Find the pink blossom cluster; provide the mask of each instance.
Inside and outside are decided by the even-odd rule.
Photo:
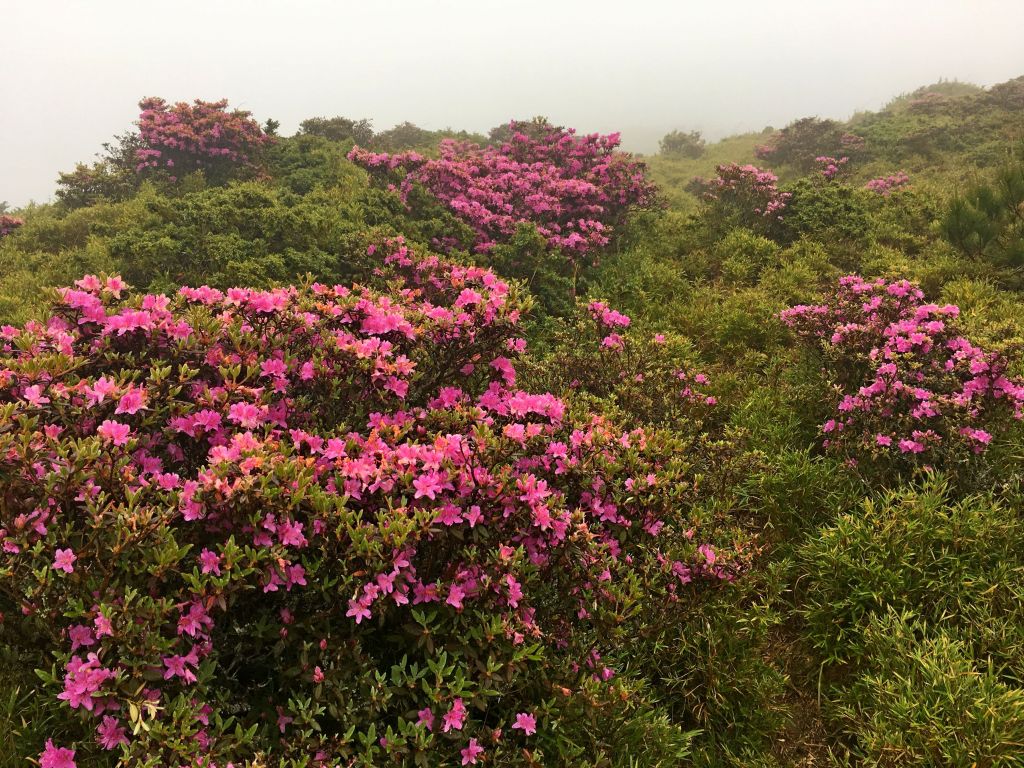
[[[893,192],[906,188],[909,184],[910,180],[909,175],[902,171],[870,180],[865,185],[865,189],[876,193],[883,196],[890,196]]]
[[[160,170],[166,172],[174,181],[178,176],[200,169],[215,175],[224,174],[233,169],[255,170],[260,150],[273,141],[250,116],[248,111],[227,109],[227,100],[208,102],[196,99],[192,104],[181,102],[171,105],[161,98],[151,97],[140,101],[139,134],[142,146],[136,152],[137,172]]]
[[[24,221],[20,218],[4,214],[0,214],[0,237],[6,236],[23,225]]]
[[[827,156],[817,156],[814,161],[820,166],[821,175],[826,179],[830,180],[838,176],[850,159],[846,156],[838,158]]]
[[[828,372],[838,395],[836,415],[822,425],[826,446],[858,456],[920,459],[934,462],[963,448],[974,454],[983,451],[1008,413],[1020,420],[1024,406],[1024,384],[1008,374],[1006,357],[980,349],[956,331],[957,306],[927,303],[921,289],[907,281],[866,280],[853,274],[840,279],[838,290],[823,305],[798,305],[780,313],[781,320],[825,354]]]
[[[413,185],[421,185],[475,231],[474,250],[484,253],[509,240],[523,223],[533,225],[554,249],[562,250],[573,258],[588,256],[608,244],[614,232],[632,208],[652,205],[655,192],[642,164],[619,150],[619,134],[577,136],[573,130],[544,125],[543,130],[513,122],[511,140],[496,147],[449,140],[441,141],[438,158],[431,159],[414,152],[393,155],[376,153],[355,146],[348,156],[385,184],[399,189],[406,202]]]
[[[667,471],[672,462],[642,428],[624,432],[597,415],[573,419],[561,398],[517,388],[515,365],[522,304],[511,287],[489,270],[418,257],[398,238],[376,247],[391,289],[319,284],[266,290],[184,287],[176,294],[132,297],[121,279],[88,276],[62,291],[55,312],[44,322],[0,329],[0,402],[19,429],[0,432],[0,471],[8,481],[9,501],[0,512],[0,565],[19,598],[23,621],[44,621],[64,631],[62,701],[93,728],[101,749],[130,748],[138,738],[152,751],[182,728],[175,719],[185,712],[193,737],[178,748],[206,766],[233,754],[234,727],[217,729],[210,715],[218,664],[231,667],[226,644],[254,622],[279,622],[283,658],[302,658],[298,672],[264,669],[276,692],[267,702],[245,699],[243,709],[287,749],[289,726],[303,715],[292,707],[324,684],[348,685],[349,668],[335,655],[365,642],[367,651],[428,609],[457,634],[482,626],[493,635],[490,653],[537,644],[555,654],[594,654],[594,627],[618,612],[647,554],[675,589],[698,576],[715,580],[731,577],[728,560],[694,541],[690,558],[662,553],[690,484]],[[459,696],[432,695],[418,703],[446,707],[443,730],[474,735],[460,752],[467,765],[481,757],[480,728]],[[410,727],[402,704],[386,712],[367,700],[367,723]],[[564,682],[612,679],[613,669],[592,669],[570,660]],[[152,712],[146,728],[129,738],[126,711],[143,706]],[[74,751],[48,743],[40,761],[73,766]],[[519,711],[509,727],[529,737],[538,729],[533,714]],[[622,328],[629,318],[594,304],[601,323]],[[325,759],[345,742],[326,733],[319,744]],[[433,719],[420,710],[421,732],[431,732]]]
[[[792,193],[780,191],[777,185],[778,177],[770,171],[760,169],[753,165],[740,165],[736,163],[730,163],[717,166],[717,177],[710,179],[694,179],[694,185],[700,192],[704,200],[738,206],[756,216],[766,219],[783,220],[782,213],[791,197]]]
[[[857,152],[864,149],[866,145],[866,141],[863,137],[847,132],[843,132],[839,138],[840,148],[850,152]]]

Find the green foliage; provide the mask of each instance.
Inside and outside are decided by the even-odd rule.
[[[965,255],[975,258],[983,258],[997,265],[1018,269],[1024,266],[1024,158],[1000,166],[991,182],[980,182],[952,199],[942,220],[942,231],[946,238]]]
[[[807,541],[800,550],[800,562],[806,574],[802,583],[800,612],[807,622],[807,637],[830,663],[872,664],[872,648],[864,632],[869,619],[891,611],[914,611],[924,622],[962,630],[977,658],[991,658],[997,671],[1018,678],[1024,671],[1024,586],[1018,576],[1024,566],[1024,526],[1014,509],[989,495],[975,495],[957,499],[941,476],[930,476],[916,486],[892,491],[877,498],[867,498],[857,512],[844,514]]]
[[[337,279],[346,273],[346,263],[336,250],[345,233],[354,231],[360,224],[358,217],[340,215],[345,201],[335,192],[326,191],[300,198],[256,182],[244,182],[174,198],[154,197],[147,202],[145,219],[116,233],[109,242],[111,256],[122,265],[124,279],[133,285],[167,290],[182,284],[206,284],[217,287],[239,284],[263,287],[307,273],[316,274],[328,280]]]
[[[786,189],[793,195],[788,204],[785,215],[785,224],[796,237],[805,236],[826,244],[840,243],[847,249],[853,251],[863,248],[869,236],[869,214],[873,202],[871,193],[840,182],[827,180],[819,176],[801,179]],[[852,257],[839,257],[849,262]]]
[[[789,165],[805,173],[815,167],[815,157],[848,154],[851,150],[843,145],[842,138],[845,132],[843,125],[837,121],[815,117],[805,117],[792,122],[772,137],[767,146],[768,151],[763,153],[772,163]]]
[[[673,155],[691,158],[699,158],[705,153],[705,142],[700,131],[683,132],[678,130],[674,130],[664,136],[659,143],[661,155]]]
[[[343,142],[351,140],[357,144],[366,145],[370,143],[374,137],[371,120],[365,119],[354,120],[340,116],[330,118],[316,117],[303,120],[300,124],[300,135],[318,136],[334,142]]]
[[[741,286],[755,285],[764,271],[779,264],[780,246],[775,242],[748,229],[738,228],[731,231],[714,245],[713,252],[716,261],[720,266],[720,276],[725,283]]]
[[[844,695],[838,714],[844,720],[853,740],[851,752],[861,766],[914,767],[978,766],[1008,767],[1020,765],[1021,747],[1024,742],[1024,689],[1005,682],[984,659],[975,658],[970,635],[916,619],[912,613],[891,612],[871,617],[864,631],[865,647],[873,662]]]

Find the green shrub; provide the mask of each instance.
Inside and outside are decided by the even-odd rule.
[[[1003,681],[983,659],[979,661],[973,654],[971,638],[964,640],[958,631],[944,629],[945,622],[933,625],[914,618],[913,614],[892,612],[870,618],[864,632],[865,649],[871,660],[869,667],[842,697],[843,703],[839,710],[853,743],[851,751],[859,766],[950,768],[957,766],[1007,767],[1020,765],[1024,742],[1024,690]]]
[[[892,611],[915,611],[924,622],[960,630],[977,658],[992,658],[997,670],[1018,677],[1024,672],[1024,587],[1019,576],[1024,565],[1024,524],[1014,509],[985,494],[957,500],[941,476],[930,476],[918,485],[889,492],[876,499],[866,499],[858,511],[845,514],[808,540],[798,551],[802,570],[799,611],[806,621],[808,638],[828,661],[871,666],[872,651],[864,632],[870,618]]]

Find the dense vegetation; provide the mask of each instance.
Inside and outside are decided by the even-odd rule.
[[[709,143],[692,130],[668,133],[658,155],[643,159],[621,152],[617,136],[581,135],[537,117],[477,135],[402,125],[377,133],[367,119],[314,117],[290,137],[223,102],[142,100],[137,127],[108,144],[99,160],[60,175],[57,202],[2,213],[0,231],[0,765],[86,766],[549,765],[654,766],[1020,766],[1024,731],[1024,360],[1024,77],[989,89],[939,82],[844,122],[805,117],[781,129]]]

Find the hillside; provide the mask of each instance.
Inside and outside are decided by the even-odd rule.
[[[2,213],[0,235],[0,766],[361,766],[1012,766],[1024,764],[1024,298],[1024,77],[986,89],[951,81],[924,87],[844,122],[813,117],[708,144],[680,131],[650,158],[622,153],[616,136],[580,133],[536,118],[496,127],[487,136],[402,125],[376,132],[368,119],[313,117],[292,137],[225,102],[141,100],[139,121],[107,144],[98,159],[59,174],[57,202]]]

